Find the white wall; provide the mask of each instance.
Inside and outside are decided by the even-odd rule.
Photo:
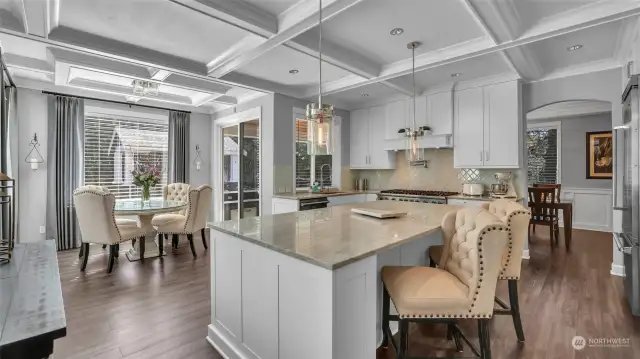
[[[46,225],[47,168],[47,111],[47,97],[39,91],[18,88],[17,93],[18,132],[19,136],[18,142],[19,154],[18,158],[19,188],[18,192],[20,204],[18,208],[17,221],[17,242],[21,243],[32,242],[45,239],[45,234],[40,234],[39,228]],[[40,151],[45,160],[37,171],[32,171],[29,164],[25,163],[24,160],[30,149],[28,145],[34,133],[37,133],[40,145]]]
[[[212,140],[211,136],[212,120],[210,115],[196,113],[192,113],[190,123],[190,146],[189,181],[192,186],[198,186],[204,184],[212,184],[211,171],[211,152]],[[193,163],[196,156],[196,145],[200,146],[202,161],[201,169],[198,171]]]

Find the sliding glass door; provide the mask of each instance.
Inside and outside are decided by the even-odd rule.
[[[222,169],[222,196],[223,220],[233,220],[261,215],[260,214],[260,122],[257,118],[231,125],[221,127],[221,142],[220,161]]]

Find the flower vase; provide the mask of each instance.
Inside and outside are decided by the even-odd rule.
[[[150,186],[146,185],[148,186],[142,186],[142,190],[141,195],[142,201],[146,203],[150,200]]]

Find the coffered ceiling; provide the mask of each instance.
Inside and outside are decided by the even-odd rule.
[[[123,98],[131,95],[131,82],[136,79],[160,83],[159,96],[139,99],[145,103],[167,102],[207,112],[217,111],[268,92],[277,92],[304,99],[313,99],[317,94],[318,62],[318,0],[1,0],[0,5],[0,38],[6,62],[19,85],[35,88],[81,89]],[[536,81],[620,67],[631,50],[630,45],[639,32],[640,0],[323,0],[323,88],[328,100],[348,110],[387,99],[412,95],[410,41],[420,41],[421,45],[416,51],[416,84],[419,93],[487,77],[505,75]],[[391,29],[402,28],[401,34],[391,35]],[[579,50],[567,51],[572,45],[583,45]]]

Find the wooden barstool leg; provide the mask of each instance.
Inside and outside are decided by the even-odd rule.
[[[204,229],[201,229],[201,234],[203,245],[206,251],[208,248],[206,237],[206,228],[202,228]]]
[[[404,359],[407,357],[408,345],[408,327],[409,321],[401,319],[399,321],[399,335],[400,339],[398,357],[397,359]]]
[[[491,359],[490,336],[489,319],[478,319],[478,323],[479,337],[480,347],[481,359]]]
[[[116,249],[116,245],[112,244],[113,245],[109,245],[109,253],[108,262],[107,273],[111,273],[113,268],[115,257]]]
[[[161,257],[163,256],[164,248],[164,237],[162,234],[158,234],[158,243],[159,257]]]
[[[517,337],[520,342],[524,342],[525,340],[521,319],[520,315],[518,295],[517,280],[512,279],[508,281],[508,288],[510,305],[511,313]]]
[[[382,321],[381,325],[383,334],[382,347],[388,347],[389,341],[389,337],[388,333],[389,329],[389,325],[390,297],[385,287],[383,289],[382,315]]]
[[[139,253],[141,261],[143,258],[144,260],[145,244],[145,236],[141,236],[143,237],[140,237],[139,246]]]
[[[196,258],[197,258],[197,255],[193,241],[193,234],[188,234],[187,237],[189,242],[193,257]]]

